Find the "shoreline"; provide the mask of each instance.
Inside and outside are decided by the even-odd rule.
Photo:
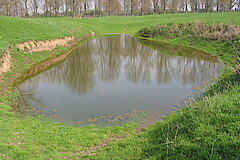
[[[36,64],[33,64],[30,68],[25,71],[14,81],[13,86],[14,87],[18,85],[23,81],[32,77],[33,77],[38,74],[53,67],[57,65],[66,59],[79,44],[81,44],[82,41],[78,41],[80,42],[75,42],[72,46],[65,51],[55,56],[50,56],[50,57],[45,59],[41,62]],[[167,43],[168,45],[179,48],[183,48],[187,50],[190,49],[191,51],[194,50],[195,52],[199,52],[202,53],[208,57],[212,55],[207,53],[206,53],[189,46],[180,46],[175,44]],[[146,122],[146,120],[145,120],[137,125],[140,126],[135,129],[140,130],[141,130],[148,126],[158,122],[157,120],[151,121],[151,119],[150,118],[151,123]],[[172,111],[170,108],[169,110],[167,113],[167,114],[162,115],[160,119],[159,118],[159,122],[161,120],[169,114],[173,112],[178,111],[176,110]],[[144,39],[147,40],[150,42],[156,42],[160,44],[166,44],[166,42],[149,39]],[[213,57],[209,57],[211,58],[210,62],[217,63],[219,63],[216,58],[218,57],[214,56]],[[97,36],[91,37],[83,40],[85,41],[89,40],[91,38],[97,37],[101,37],[101,35]],[[142,40],[137,37],[132,37],[140,40]],[[105,34],[107,35],[102,35],[105,36],[109,36],[109,34]],[[179,56],[183,56],[181,55],[176,55]],[[186,107],[183,103],[182,105],[183,105]]]
[[[29,153],[23,158],[28,159],[27,157],[35,157],[33,156],[39,153],[37,152],[39,146],[43,147],[45,152],[51,150],[52,145],[53,147],[61,146],[57,151],[54,151],[55,154],[60,157],[65,157],[56,152],[64,153],[66,148],[71,151],[80,150],[85,151],[89,146],[93,146],[97,144],[101,144],[101,140],[106,139],[115,133],[120,135],[125,134],[131,137],[139,133],[135,133],[136,124],[127,124],[127,126],[114,127],[110,128],[105,128],[101,129],[92,127],[91,126],[82,128],[73,127],[64,125],[65,124],[50,122],[46,122],[34,117],[28,116],[21,118],[19,118],[17,114],[10,111],[11,109],[11,104],[14,103],[16,96],[10,89],[14,86],[16,78],[15,76],[28,70],[33,66],[49,60],[50,61],[51,57],[56,58],[63,55],[70,49],[60,47],[50,52],[48,51],[39,53],[34,53],[28,56],[21,54],[14,48],[12,49],[13,53],[13,62],[17,67],[13,67],[13,73],[3,73],[7,81],[4,85],[0,86],[0,90],[4,87],[5,89],[8,88],[1,96],[0,103],[0,121],[2,125],[6,126],[2,137],[4,137],[2,141],[0,139],[0,144],[17,148],[16,150],[20,153],[25,153],[27,148],[29,152],[33,151],[33,153]],[[163,123],[167,123],[169,117],[178,116],[178,112],[184,113],[190,110],[194,112],[194,106],[192,109],[187,107],[179,111],[170,113],[165,119],[150,126],[146,130],[153,127]],[[229,77],[229,75],[225,74],[225,71],[221,71],[223,72],[217,80],[219,81],[223,78]],[[210,90],[215,86],[220,86],[222,85],[218,82],[208,89]],[[10,155],[16,159],[16,155],[11,153]],[[188,46],[192,48],[198,49],[200,47]],[[217,55],[212,53],[208,53],[204,48],[204,51],[211,55]],[[83,142],[81,138],[86,138],[84,136],[88,137]],[[31,141],[34,142],[33,145],[34,147],[31,147]],[[0,158],[7,156],[0,154]],[[16,61],[18,56],[20,62]],[[59,60],[55,65],[59,63],[62,60]],[[67,57],[66,55],[62,57],[63,59]],[[225,69],[229,68],[225,64]],[[6,150],[6,153],[11,152],[11,151]],[[183,44],[183,46],[188,47],[187,45]],[[202,111],[198,107],[199,112]],[[178,44],[175,40],[175,45]],[[29,64],[24,64],[25,61]],[[213,97],[208,98],[213,100]],[[91,133],[91,136],[87,136],[90,133]],[[140,134],[145,134],[145,130],[143,133]],[[50,67],[55,64],[51,64]],[[20,65],[23,68],[19,68]],[[36,150],[33,150],[35,146]],[[168,43],[172,44],[171,41]],[[51,134],[53,131],[54,135]],[[49,57],[46,59],[47,55]],[[33,141],[37,140],[37,142]],[[93,136],[94,138],[90,137]]]

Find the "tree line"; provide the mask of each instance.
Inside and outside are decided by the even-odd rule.
[[[83,17],[113,16],[136,16],[152,14],[169,13],[201,12],[218,12],[227,11],[240,10],[240,0],[0,0],[0,15],[3,15],[19,17],[45,17],[60,16]]]

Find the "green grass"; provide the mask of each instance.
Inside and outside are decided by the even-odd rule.
[[[206,52],[216,56],[224,63],[226,64],[225,69],[218,81],[207,90],[202,97],[192,104],[177,112],[172,113],[163,120],[149,127],[143,132],[141,134],[132,136],[120,142],[115,142],[110,144],[106,147],[98,152],[96,156],[86,158],[95,159],[178,159],[231,159],[238,159],[240,155],[240,100],[240,76],[233,72],[230,66],[234,67],[234,66],[239,64],[239,48],[235,49],[229,43],[224,40],[220,41],[217,39],[208,39],[192,37],[188,35],[176,36],[174,34],[169,37],[165,37],[165,43],[170,43],[179,46],[190,46]],[[156,32],[154,27],[151,27],[149,33],[157,33],[145,43],[157,50],[158,46],[162,46],[163,37],[165,36],[163,32]],[[233,41],[235,44],[239,45],[239,34]],[[165,27],[168,32],[170,25]],[[157,36],[161,33],[161,37]]]
[[[154,160],[163,159],[176,160],[174,159],[183,160],[188,159],[195,160],[201,159],[222,160],[228,159],[231,160],[235,160],[239,158],[240,154],[240,100],[240,77],[226,66],[226,67],[216,84],[212,85],[198,101],[181,110],[170,114],[161,121],[148,127],[140,134],[131,136],[119,142],[113,142],[98,152],[96,156],[89,156],[85,159],[96,159],[100,160],[115,159],[123,160],[138,159],[150,159]],[[230,57],[227,52],[220,47],[212,47],[213,43],[201,43],[193,46],[199,49],[203,50],[218,56],[223,63],[229,63],[228,58],[226,59],[223,57]],[[179,44],[180,40],[181,39],[176,39],[167,41],[176,45],[186,46],[189,42]],[[154,48],[157,49],[158,39],[154,39],[152,44],[156,43]],[[223,51],[219,51],[221,48]]]
[[[4,74],[4,81],[1,85],[7,86],[9,90],[4,92],[7,95],[1,95],[0,100],[0,159],[20,159],[24,160],[29,159],[62,159],[67,156],[70,159],[74,159],[81,154],[80,151],[86,150],[90,146],[98,145],[102,139],[106,139],[112,135],[126,135],[131,134],[136,126],[136,124],[132,123],[117,127],[110,127],[100,128],[92,126],[79,128],[75,126],[70,126],[63,123],[56,123],[46,120],[45,117],[39,116],[24,115],[13,112],[13,108],[11,106],[15,107],[17,100],[17,94],[11,90],[13,86],[13,80],[15,80],[19,74],[25,71],[33,65],[46,60],[46,57],[52,58],[60,55],[66,52],[67,48],[59,47],[49,55],[49,52],[43,52],[27,55],[20,53],[16,50],[13,50],[12,61],[15,67],[9,72]],[[80,152],[76,155],[76,151]]]
[[[16,100],[16,94],[11,90],[14,82],[20,74],[24,72],[34,64],[39,63],[49,58],[57,56],[65,52],[68,49],[60,47],[54,51],[35,53],[26,55],[18,52],[17,49],[13,48],[12,57],[13,66],[12,71],[4,74],[4,81],[1,85],[0,90],[4,88],[8,90],[0,93],[0,159],[62,159],[67,156],[70,159],[77,159],[81,152],[94,145],[99,144],[102,139],[106,139],[111,135],[133,135],[119,142],[113,142],[94,156],[84,158],[97,159],[207,159],[233,159],[237,157],[240,144],[239,129],[239,93],[240,89],[239,84],[233,83],[225,90],[226,83],[220,83],[221,79],[229,78],[230,76],[226,74],[221,78],[216,86],[222,90],[215,95],[208,96],[203,100],[198,101],[196,104],[169,116],[165,120],[153,125],[140,134],[134,133],[135,124],[127,124],[123,126],[115,127],[99,128],[91,126],[87,127],[79,128],[72,126],[67,126],[62,123],[56,123],[45,121],[40,117],[23,116],[10,111]],[[72,35],[79,38],[92,31],[98,36],[108,33],[125,33],[133,35],[141,28],[157,24],[180,23],[203,21],[210,23],[220,23],[240,25],[240,12],[225,12],[221,13],[170,14],[162,15],[152,15],[140,17],[108,17],[83,19],[61,18],[26,18],[0,17],[0,57],[7,46],[13,46],[20,42],[31,40],[45,40],[64,37]],[[228,53],[221,52],[221,56],[218,51],[224,48],[222,44],[214,44],[203,42],[192,45],[187,39],[170,39],[166,41],[178,45],[191,46],[195,48],[203,50],[211,54],[219,56],[224,63],[229,57]]]
[[[133,124],[129,124],[124,126],[99,128],[93,126],[85,127],[80,128],[72,126],[66,126],[62,123],[55,123],[48,121],[44,121],[39,118],[27,116],[28,117],[18,117],[13,113],[7,112],[10,108],[6,105],[1,105],[0,113],[1,119],[0,117],[1,128],[0,133],[1,137],[0,142],[0,159],[20,159],[24,160],[29,159],[62,159],[66,156],[72,158],[78,155],[74,154],[77,151],[82,151],[87,149],[88,147],[99,144],[101,139],[107,139],[111,135],[116,134],[114,135],[128,134],[132,131],[135,126]]]
[[[133,34],[143,27],[150,26],[156,24],[181,23],[193,22],[198,21],[204,21],[210,23],[227,23],[240,24],[240,12],[223,12],[221,13],[200,13],[178,14],[153,15],[134,17],[112,17],[90,18],[77,19],[67,18],[22,18],[6,17],[0,16],[0,50],[2,51],[9,45],[15,45],[20,42],[23,42],[29,40],[44,40],[58,38],[73,35],[79,37],[83,36],[88,32],[93,31],[97,34],[116,33],[124,33]]]
[[[118,143],[112,143],[98,153],[98,155],[90,158],[95,159],[141,159],[173,159],[171,160],[179,159],[197,159],[235,159],[239,158],[240,152],[240,138],[239,134],[240,130],[240,123],[239,119],[240,113],[240,101],[239,103],[240,95],[240,84],[229,91],[225,91],[212,97],[206,97],[197,103],[186,108],[176,113],[171,114],[162,121],[159,122],[146,129],[145,131],[138,135],[132,136]]]

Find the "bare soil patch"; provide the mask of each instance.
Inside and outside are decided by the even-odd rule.
[[[22,51],[20,52],[26,53],[30,53],[44,51],[50,51],[54,49],[58,46],[68,47],[73,45],[77,40],[76,38],[71,36],[72,37],[67,37],[58,39],[43,41],[28,41],[23,43],[19,43],[16,47]]]
[[[38,64],[34,65],[28,70],[23,74],[16,79],[22,81],[35,75],[38,73],[39,73],[47,69],[53,65],[58,63],[66,59],[69,54],[76,48],[74,47],[71,48],[71,49],[67,51],[63,54],[53,57],[52,57],[49,59]],[[18,84],[18,81],[17,82]]]
[[[11,66],[11,56],[10,51],[11,53],[11,48],[7,48],[5,53],[4,54],[0,59],[0,80],[1,78],[2,73],[7,72],[10,70]]]

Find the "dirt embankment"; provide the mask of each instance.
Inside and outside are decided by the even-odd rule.
[[[52,40],[42,41],[28,41],[21,43],[20,43],[16,46],[21,52],[26,53],[30,53],[44,51],[50,51],[54,49],[58,46],[68,47],[74,45],[77,41],[78,39],[72,36],[68,37],[62,38],[60,38]],[[90,37],[94,36],[95,34],[92,30],[91,33],[86,35],[79,39],[79,40],[83,40]]]
[[[76,48],[74,47],[72,48],[63,54],[60,55],[55,57],[50,58],[50,59],[40,63],[41,64],[34,65],[25,73],[20,76],[16,81],[16,84],[15,85],[19,83],[18,80],[22,81],[35,75],[38,73],[39,73],[45,70],[53,65],[58,63],[66,59],[66,57]]]
[[[29,53],[45,51],[50,51],[54,49],[58,46],[68,47],[73,46],[76,44],[77,44],[78,40],[83,40],[94,36],[95,34],[92,30],[91,33],[86,35],[79,39],[76,38],[72,36],[70,37],[61,38],[52,40],[42,41],[29,41],[21,43],[15,46],[21,51],[26,54]],[[11,61],[11,49],[10,47],[6,49],[6,51],[2,57],[0,57],[0,84],[3,80],[2,73],[10,71],[11,67],[13,67],[13,65]],[[53,59],[43,63],[38,69],[31,73],[33,74],[37,71],[44,69],[55,63],[57,63],[63,60],[70,54],[73,49],[73,48],[61,56],[58,56],[54,58]]]
[[[19,43],[16,47],[20,49],[23,53],[28,53],[44,51],[49,51],[54,49],[58,46],[68,47],[74,45],[77,41],[78,40],[74,37],[64,37],[66,38],[54,39],[56,40],[40,41],[28,41],[23,43]],[[2,75],[2,73],[7,72],[9,71],[12,65],[11,60],[11,47],[7,48],[5,53],[4,54],[0,59],[0,79]]]
[[[28,41],[23,43],[19,43],[16,47],[20,49],[22,53],[30,53],[44,51],[50,51],[54,49],[58,46],[68,47],[74,44],[77,40],[75,37],[66,37],[64,38],[56,39],[52,40],[42,41]]]
[[[11,48],[7,48],[6,52],[4,54],[0,59],[0,79],[2,74],[2,73],[7,72],[10,70],[11,66],[11,56],[10,51],[11,53]]]
[[[45,70],[53,65],[58,63],[66,59],[66,58],[75,48],[76,47],[72,47],[72,48],[63,54],[59,55],[60,56],[53,57],[45,61],[35,65],[30,68],[30,69],[20,76],[16,82],[17,85],[19,79],[21,81],[28,78],[44,70]],[[67,46],[75,46],[73,45],[77,44],[77,40],[83,40],[91,37],[95,35],[95,33],[94,32],[90,32],[92,33],[86,35],[79,39],[73,38],[67,38],[66,36],[65,40],[69,40],[60,44],[65,44],[67,43]],[[54,41],[53,39],[52,41]],[[25,43],[27,43],[26,41]],[[42,49],[41,51],[43,51]],[[59,43],[58,44],[59,46]]]

